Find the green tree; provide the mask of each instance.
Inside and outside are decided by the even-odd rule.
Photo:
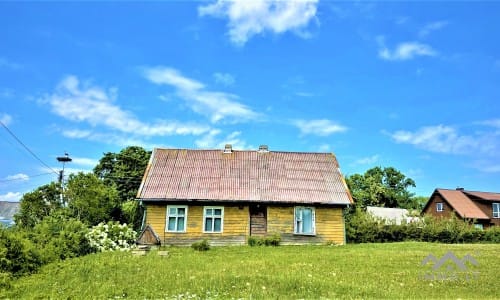
[[[101,179],[107,186],[115,186],[118,193],[118,198],[119,206],[115,212],[115,220],[126,223],[133,224],[136,230],[140,227],[142,213],[138,204],[135,200],[140,184],[148,163],[151,153],[143,148],[136,146],[131,146],[121,150],[119,153],[106,152],[94,169],[94,174]]]
[[[406,208],[414,208],[413,193],[409,192],[407,188],[415,187],[415,183],[412,179],[407,177],[398,170],[392,167],[383,168],[379,167],[375,167],[366,171],[364,175],[356,174],[347,177],[346,181],[354,199],[357,205],[362,207],[371,206],[397,207]]]
[[[15,224],[21,228],[31,228],[55,211],[63,209],[63,207],[60,196],[61,196],[61,190],[59,184],[53,182],[39,187],[31,192],[24,194],[20,201],[20,208],[18,213],[14,216]]]
[[[114,212],[119,205],[118,194],[114,186],[109,186],[92,173],[81,173],[70,175],[66,186],[65,199],[67,202],[70,215],[90,225],[95,225],[101,222],[106,222],[114,218]]]

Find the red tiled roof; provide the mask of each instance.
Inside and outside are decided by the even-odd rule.
[[[464,193],[466,193],[468,195],[474,196],[481,199],[481,200],[492,201],[500,201],[500,193],[485,192],[469,191],[464,191]]]
[[[477,219],[489,219],[489,217],[466,195],[467,191],[459,190],[436,189],[436,191],[443,197],[462,218]]]
[[[143,179],[137,198],[141,200],[169,201],[182,200],[263,202],[288,203],[350,204],[352,200],[334,154],[328,153],[267,152],[262,153],[255,151],[232,151],[232,153],[224,153],[220,150],[155,149],[153,153]]]

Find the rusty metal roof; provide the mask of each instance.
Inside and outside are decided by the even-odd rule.
[[[436,192],[438,192],[462,218],[477,219],[490,219],[467,195],[469,192],[461,190],[436,189]]]
[[[141,200],[168,201],[188,200],[197,201],[263,202],[283,203],[322,204],[340,204],[345,205],[353,203],[337,161],[333,153],[320,153],[237,151],[226,153],[222,150],[154,149],[153,153],[142,181],[137,198]]]

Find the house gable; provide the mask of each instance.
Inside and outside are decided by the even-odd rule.
[[[500,194],[484,192],[472,192],[461,189],[452,190],[446,189],[436,189],[431,196],[423,210],[422,213],[436,216],[449,217],[454,213],[458,217],[464,219],[474,219],[481,223],[489,223],[490,221],[495,224],[500,224],[500,220],[492,219],[492,203],[495,203],[496,199],[500,199]],[[443,211],[441,212],[436,211],[436,203],[439,202],[443,203]]]

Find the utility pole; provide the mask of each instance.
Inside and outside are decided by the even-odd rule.
[[[65,164],[72,161],[72,160],[69,156],[69,154],[65,152],[64,156],[61,156],[56,158],[58,162],[62,163],[62,166],[63,164],[62,170],[59,171],[58,181],[61,187],[60,200],[64,207],[66,204],[63,197],[64,191],[64,174]]]

